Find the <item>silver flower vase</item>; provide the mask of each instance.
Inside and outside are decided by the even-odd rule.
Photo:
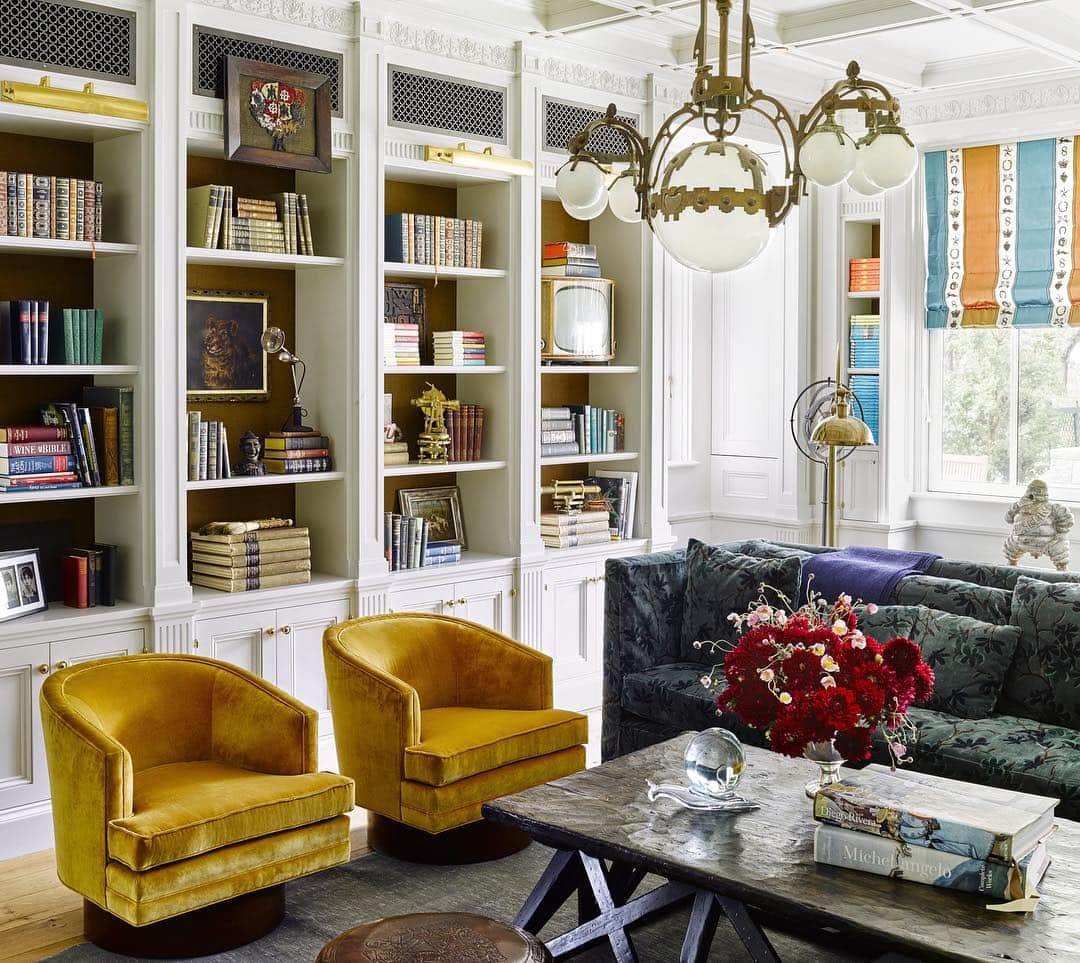
[[[844,760],[836,748],[833,740],[823,742],[809,742],[804,751],[804,757],[816,763],[819,767],[819,780],[808,782],[805,788],[806,794],[811,800],[822,787],[830,786],[841,782],[840,768]]]

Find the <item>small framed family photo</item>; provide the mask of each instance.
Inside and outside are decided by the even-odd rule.
[[[0,553],[0,622],[5,621],[44,610],[48,604],[45,593],[38,549],[26,549]]]

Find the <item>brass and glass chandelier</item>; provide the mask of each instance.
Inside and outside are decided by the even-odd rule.
[[[749,0],[743,0],[740,73],[728,72],[729,22],[735,0],[712,0],[719,15],[719,53],[717,67],[708,62],[709,0],[700,0],[700,22],[695,44],[697,67],[689,101],[663,122],[651,140],[617,117],[614,103],[569,142],[570,158],[556,174],[556,191],[566,211],[577,219],[592,220],[610,206],[612,215],[631,224],[644,219],[673,258],[694,269],[714,272],[733,271],[753,261],[767,246],[772,228],[780,224],[805,192],[807,180],[826,187],[845,181],[860,194],[873,195],[906,184],[917,168],[917,151],[900,122],[898,100],[881,84],[861,77],[859,64],[851,62],[845,78],[837,82],[796,123],[788,109],[774,97],[753,86],[749,71],[755,40]],[[758,114],[777,132],[783,157],[783,182],[773,183],[766,161],[744,144],[733,142],[745,114]],[[588,149],[591,134],[601,127],[621,133],[627,145],[624,153],[602,153]],[[856,142],[836,116],[844,111],[861,113],[866,131]],[[704,132],[704,140],[671,154],[677,137],[693,124]]]

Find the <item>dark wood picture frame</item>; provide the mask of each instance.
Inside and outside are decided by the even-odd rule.
[[[225,72],[224,142],[226,159],[279,168],[325,173],[331,172],[331,114],[329,78],[320,74],[294,70],[274,64],[227,55]],[[249,110],[249,98],[242,88],[241,77],[252,75],[306,89],[313,93],[313,103],[310,110],[310,121],[314,126],[314,154],[301,154],[242,143],[241,111]]]
[[[261,337],[269,325],[269,294],[262,292],[239,292],[197,289],[189,289],[186,296],[185,339],[187,401],[192,402],[264,402],[270,399],[269,378],[269,359],[261,344]],[[243,329],[232,331],[223,328],[215,342],[231,352],[232,357],[223,357],[207,347],[205,332],[202,327],[209,316],[209,308],[192,306],[215,305],[243,305],[248,311],[261,306],[257,316],[258,332],[250,323]],[[226,376],[230,368],[257,366],[259,374],[255,385],[233,384],[208,385],[204,370],[206,353],[217,358],[215,363]],[[196,367],[203,371],[202,384],[192,382]]]
[[[438,486],[429,488],[402,489],[398,492],[401,514],[425,518],[433,527],[429,535],[429,541],[461,546],[462,550],[467,549],[459,486]],[[444,507],[445,517],[440,520],[439,527],[435,527],[431,517],[431,510],[440,506]],[[448,530],[444,532],[439,529],[444,523]]]
[[[39,548],[0,552],[0,623],[45,610],[48,606]],[[25,581],[28,573],[33,582]]]

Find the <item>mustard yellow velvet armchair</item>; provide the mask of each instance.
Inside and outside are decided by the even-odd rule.
[[[328,628],[324,635],[324,652],[339,767],[356,782],[357,804],[369,811],[369,844],[380,852],[428,862],[466,862],[502,855],[522,846],[527,840],[480,820],[482,803],[583,769],[588,720],[581,714],[553,708],[552,659],[494,631],[464,620],[444,616],[402,613],[355,619]]]
[[[57,869],[61,881],[84,897],[86,936],[112,950],[148,956],[160,942],[174,953],[201,932],[218,939],[186,947],[201,952],[249,941],[276,925],[284,911],[284,882],[348,860],[353,785],[345,776],[317,772],[317,713],[261,679],[227,663],[192,656],[157,654],[104,659],[72,666],[46,679],[40,697],[51,790]]]

